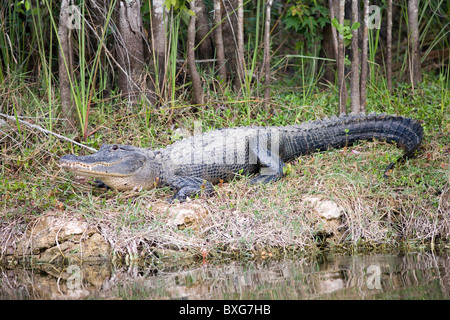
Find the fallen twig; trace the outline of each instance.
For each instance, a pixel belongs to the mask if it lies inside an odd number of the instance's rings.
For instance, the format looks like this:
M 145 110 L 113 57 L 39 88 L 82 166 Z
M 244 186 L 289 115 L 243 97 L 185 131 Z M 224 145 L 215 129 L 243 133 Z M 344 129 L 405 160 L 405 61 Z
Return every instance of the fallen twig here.
M 60 139 L 68 141 L 81 147 L 83 147 L 92 151 L 94 152 L 98 151 L 96 149 L 92 148 L 77 142 L 71 139 L 66 137 L 50 131 L 41 127 L 20 119 L 16 119 L 15 117 L 0 113 L 0 116 L 2 116 L 9 120 L 13 121 L 17 121 L 25 125 L 35 129 L 44 133 L 53 135 Z

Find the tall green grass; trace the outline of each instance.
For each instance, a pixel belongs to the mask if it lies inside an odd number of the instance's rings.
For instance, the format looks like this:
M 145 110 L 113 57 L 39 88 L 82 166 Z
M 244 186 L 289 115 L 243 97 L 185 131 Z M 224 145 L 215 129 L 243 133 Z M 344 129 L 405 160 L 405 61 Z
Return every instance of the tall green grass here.
M 0 0 L 0 76 L 2 99 L 8 101 L 16 114 L 26 113 L 46 118 L 43 124 L 50 130 L 54 130 L 56 119 L 59 115 L 57 71 L 57 60 L 59 49 L 57 18 L 60 9 L 51 0 L 45 0 L 38 6 L 28 1 L 15 1 Z M 202 72 L 205 90 L 209 90 L 212 100 L 227 103 L 230 108 L 243 109 L 243 117 L 248 124 L 263 113 L 262 109 L 255 112 L 255 105 L 262 87 L 255 75 L 259 73 L 262 66 L 262 22 L 264 18 L 264 1 L 244 1 L 246 12 L 252 9 L 254 18 L 246 19 L 246 47 L 244 63 L 244 77 L 240 92 L 234 92 L 231 85 L 218 87 L 213 72 Z M 98 35 L 96 48 L 93 48 L 93 54 L 88 54 L 89 37 L 88 32 L 92 27 L 87 19 L 81 19 L 81 28 L 73 31 L 74 46 L 77 65 L 71 87 L 76 107 L 81 135 L 86 139 L 88 132 L 92 103 L 98 101 L 103 102 L 99 95 L 107 80 L 100 60 L 105 53 L 103 47 L 108 36 L 112 35 L 111 21 L 115 0 L 109 6 L 102 34 Z M 182 57 L 185 32 L 182 14 L 172 7 L 167 28 L 168 46 L 164 77 L 159 79 L 158 65 L 154 73 L 155 87 L 157 92 L 161 82 L 166 90 L 165 96 L 160 96 L 166 110 L 178 110 L 190 105 L 188 101 L 190 82 L 180 83 L 180 65 L 176 60 Z M 273 58 L 272 69 L 288 60 L 293 61 L 295 70 L 292 76 L 286 76 L 280 73 L 273 75 L 280 79 L 291 77 L 288 81 L 282 83 L 293 87 L 281 89 L 294 92 L 302 98 L 296 102 L 303 106 L 309 103 L 317 92 L 316 86 L 322 72 L 317 69 L 318 53 L 293 52 Z M 433 49 L 449 47 L 450 21 L 441 18 L 441 14 L 445 8 L 445 0 L 428 0 L 420 2 L 421 43 L 426 49 L 422 57 L 424 62 Z M 370 75 L 367 85 L 379 94 L 386 94 L 379 88 L 386 88 L 382 64 L 377 64 L 382 49 L 379 29 L 374 29 L 369 31 L 369 57 Z M 407 12 L 405 4 L 400 3 L 402 18 L 398 27 L 397 51 L 396 60 L 404 62 L 397 77 L 400 83 L 407 66 L 407 55 L 401 50 L 402 42 L 405 38 L 405 21 L 407 24 Z M 443 58 L 438 82 L 440 87 L 439 111 L 444 118 L 448 104 L 449 68 Z M 154 107 L 143 101 L 145 110 L 142 114 L 148 128 L 156 119 Z M 38 82 L 32 86 L 26 85 L 31 67 L 38 66 Z M 8 93 L 19 88 L 26 88 L 27 98 L 23 101 Z M 88 16 L 86 4 L 81 4 L 81 17 Z M 334 103 L 333 96 L 329 96 L 328 104 Z M 390 96 L 390 104 L 394 103 L 395 97 Z M 276 81 L 273 89 L 281 88 Z M 328 103 L 324 99 L 318 98 L 323 104 Z M 139 109 L 136 115 L 140 115 Z
M 93 61 L 89 62 L 87 59 L 87 46 L 89 45 L 89 41 L 86 29 L 94 27 L 88 25 L 89 23 L 84 17 L 88 17 L 86 6 L 85 4 L 81 5 L 81 25 L 79 30 L 77 30 L 79 69 L 80 78 L 78 80 L 71 83 L 72 91 L 79 120 L 82 131 L 82 135 L 85 141 L 87 138 L 87 130 L 90 107 L 95 89 L 96 79 L 99 69 L 99 65 L 106 34 L 116 1 L 114 0 L 109 7 L 102 34 L 97 46 Z M 65 57 L 66 67 L 70 75 L 70 71 L 67 62 L 67 57 Z M 57 33 L 57 29 L 55 29 L 56 35 Z
M 244 98 L 247 102 L 246 103 L 247 115 L 247 119 L 250 123 L 251 114 L 251 110 L 252 110 L 250 101 L 252 96 L 252 82 L 258 61 L 259 46 L 260 40 L 262 43 L 263 35 L 262 31 L 260 37 L 260 30 L 263 29 L 260 22 L 260 15 L 264 18 L 265 12 L 264 7 L 261 8 L 261 0 L 257 0 L 256 13 L 256 19 L 254 41 L 253 56 L 249 51 L 248 53 L 249 61 L 245 62 L 244 58 L 244 84 L 242 87 L 242 91 Z M 248 46 L 248 51 L 250 47 L 250 41 L 251 37 L 249 35 Z

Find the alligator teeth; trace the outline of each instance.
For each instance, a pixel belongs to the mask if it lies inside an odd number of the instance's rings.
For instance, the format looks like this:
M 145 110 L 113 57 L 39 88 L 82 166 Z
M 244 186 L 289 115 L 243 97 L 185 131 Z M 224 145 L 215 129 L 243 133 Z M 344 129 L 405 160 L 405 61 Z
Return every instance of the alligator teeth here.
M 143 188 L 144 187 L 140 187 L 137 186 L 133 187 L 132 191 L 135 192 L 141 192 Z

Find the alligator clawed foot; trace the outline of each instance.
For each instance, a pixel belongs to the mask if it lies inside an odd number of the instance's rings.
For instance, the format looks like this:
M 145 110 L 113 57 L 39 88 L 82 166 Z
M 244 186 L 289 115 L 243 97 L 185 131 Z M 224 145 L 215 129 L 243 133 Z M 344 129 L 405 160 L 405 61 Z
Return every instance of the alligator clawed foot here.
M 249 183 L 250 185 L 265 184 L 277 181 L 277 180 L 281 179 L 282 176 L 280 175 L 258 175 L 250 180 Z
M 181 203 L 186 202 L 186 198 L 182 199 L 184 198 L 177 197 L 176 193 L 175 195 L 167 199 L 166 202 L 169 204 L 178 203 L 176 202 Z
M 97 179 L 93 181 L 95 182 L 94 183 L 97 188 L 104 188 L 108 190 L 108 189 L 112 189 L 108 186 L 102 181 L 98 179 Z

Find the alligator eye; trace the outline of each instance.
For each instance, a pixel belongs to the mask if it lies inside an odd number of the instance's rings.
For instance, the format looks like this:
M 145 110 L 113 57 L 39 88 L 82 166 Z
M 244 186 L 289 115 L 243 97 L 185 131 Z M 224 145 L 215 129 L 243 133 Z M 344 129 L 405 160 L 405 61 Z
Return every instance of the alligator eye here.
M 112 148 L 113 151 L 115 151 L 119 149 L 118 145 L 113 145 Z

